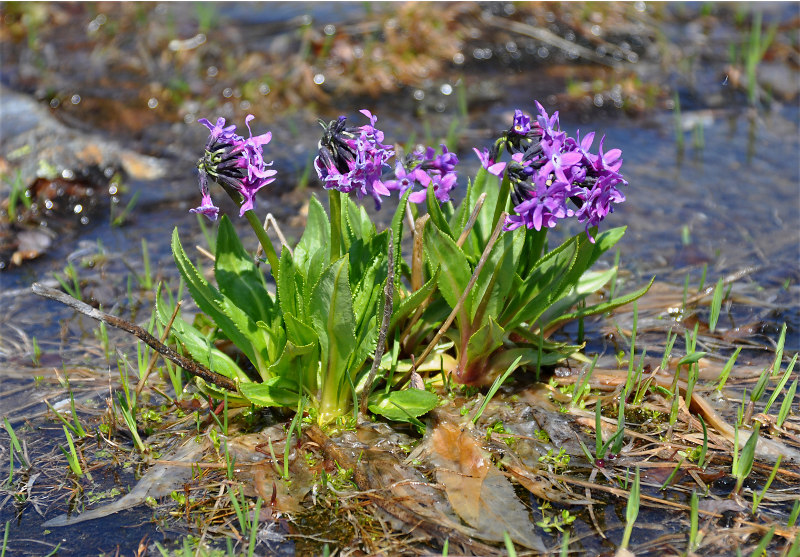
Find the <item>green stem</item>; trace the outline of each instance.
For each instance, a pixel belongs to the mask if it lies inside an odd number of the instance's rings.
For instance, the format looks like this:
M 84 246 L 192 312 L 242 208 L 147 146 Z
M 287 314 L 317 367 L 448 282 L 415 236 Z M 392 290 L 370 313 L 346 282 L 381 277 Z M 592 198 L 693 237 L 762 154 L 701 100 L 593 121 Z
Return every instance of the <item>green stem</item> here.
M 331 239 L 330 261 L 331 263 L 339 259 L 341 252 L 341 193 L 337 190 L 332 189 L 328 191 L 329 197 L 329 203 L 331 227 L 330 241 Z
M 278 257 L 273 245 L 260 221 L 252 209 L 246 211 L 244 216 L 245 216 L 255 233 L 263 249 L 271 268 L 271 272 L 275 278 L 277 275 L 279 264 Z

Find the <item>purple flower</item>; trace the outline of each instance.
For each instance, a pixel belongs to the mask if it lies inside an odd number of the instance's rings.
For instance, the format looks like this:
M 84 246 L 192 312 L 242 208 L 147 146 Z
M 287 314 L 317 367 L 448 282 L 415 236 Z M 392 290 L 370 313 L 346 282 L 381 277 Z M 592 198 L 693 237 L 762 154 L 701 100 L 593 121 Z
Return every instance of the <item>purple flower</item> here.
M 344 193 L 355 191 L 359 199 L 369 195 L 375 199 L 376 208 L 380 208 L 381 196 L 389 196 L 390 192 L 381 180 L 384 166 L 388 166 L 387 161 L 395 154 L 391 147 L 383 144 L 384 134 L 375 127 L 376 117 L 367 110 L 361 110 L 371 123 L 355 128 L 347 128 L 346 118 L 342 116 L 328 124 L 321 123 L 325 131 L 319 143 L 319 151 L 314 163 L 318 176 L 326 189 L 335 189 Z
M 496 162 L 490 157 L 490 153 L 488 149 L 486 149 L 482 152 L 476 148 L 472 148 L 480 160 L 483 167 L 491 174 L 497 176 L 501 176 L 507 164 L 503 162 Z
M 208 181 L 209 177 L 221 185 L 237 201 L 241 200 L 240 217 L 247 211 L 254 208 L 255 194 L 263 187 L 273 182 L 276 171 L 268 168 L 272 163 L 266 163 L 263 158 L 263 146 L 269 143 L 271 136 L 270 132 L 254 137 L 249 124 L 254 119 L 254 115 L 248 115 L 245 120 L 249 133 L 248 139 L 235 134 L 236 125 L 225 126 L 225 118 L 219 118 L 214 126 L 205 118 L 198 120 L 210 130 L 204 155 L 198 162 L 202 200 L 201 206 L 190 211 L 205 215 L 212 220 L 216 220 L 219 210 L 214 205 L 209 192 Z
M 507 216 L 504 230 L 513 230 L 521 226 L 525 226 L 530 229 L 540 230 L 544 227 L 551 228 L 555 226 L 558 220 L 573 216 L 573 211 L 567 207 L 567 188 L 565 183 L 559 182 L 548 184 L 541 175 L 536 178 L 528 192 L 529 197 L 514 207 L 516 214 Z
M 574 217 L 586 225 L 587 235 L 590 227 L 598 225 L 614 208 L 614 204 L 622 202 L 626 199 L 618 187 L 627 183 L 619 172 L 622 164 L 621 152 L 618 148 L 603 152 L 604 137 L 600 142 L 598 155 L 590 152 L 596 133 L 590 132 L 582 140 L 579 132 L 574 139 L 560 129 L 558 111 L 549 116 L 542 104 L 535 102 L 539 113 L 534 123 L 519 110 L 515 110 L 512 126 L 498 139 L 490 150 L 476 151 L 483 167 L 498 177 L 505 172 L 511 184 L 510 196 L 516 213 L 506 219 L 506 230 L 512 230 L 522 226 L 537 230 L 553 227 L 559 219 Z M 505 163 L 496 161 L 504 148 L 511 154 L 511 162 Z
M 398 161 L 395 168 L 395 180 L 386 181 L 385 185 L 390 190 L 398 191 L 400 196 L 404 195 L 407 190 L 418 184 L 423 189 L 410 193 L 408 200 L 414 203 L 422 203 L 426 201 L 428 188 L 432 189 L 438 201 L 444 203 L 450 201 L 450 192 L 457 184 L 457 174 L 455 168 L 459 161 L 457 155 L 448 151 L 446 145 L 441 145 L 442 153 L 438 156 L 433 148 L 429 147 L 423 151 L 418 151 L 406 158 L 405 164 Z
M 531 130 L 531 121 L 530 117 L 526 115 L 520 110 L 516 108 L 514 115 L 511 131 L 512 132 L 518 135 L 527 135 Z

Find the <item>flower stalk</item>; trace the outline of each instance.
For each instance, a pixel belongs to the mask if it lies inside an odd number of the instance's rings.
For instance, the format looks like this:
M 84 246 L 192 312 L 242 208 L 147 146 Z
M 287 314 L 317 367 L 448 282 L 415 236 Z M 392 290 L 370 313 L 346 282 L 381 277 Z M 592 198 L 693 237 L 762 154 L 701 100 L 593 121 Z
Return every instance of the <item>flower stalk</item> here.
M 277 254 L 273 245 L 260 221 L 253 210 L 250 209 L 245 211 L 244 215 L 257 237 L 266 257 L 271 269 L 273 276 L 276 276 L 279 268 L 279 260 Z

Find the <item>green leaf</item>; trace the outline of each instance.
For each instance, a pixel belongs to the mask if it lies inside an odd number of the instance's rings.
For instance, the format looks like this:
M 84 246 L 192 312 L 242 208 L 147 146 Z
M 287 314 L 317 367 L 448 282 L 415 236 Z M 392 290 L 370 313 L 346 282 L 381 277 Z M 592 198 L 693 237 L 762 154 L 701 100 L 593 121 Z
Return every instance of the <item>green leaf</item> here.
M 329 259 L 330 239 L 330 224 L 324 208 L 314 194 L 309 201 L 306 227 L 300 240 L 294 250 L 294 260 L 296 267 L 302 270 L 304 275 L 307 275 L 313 254 L 320 250 L 324 251 L 323 259 Z
M 209 316 L 221 330 L 248 358 L 259 370 L 264 370 L 266 366 L 267 344 L 264 338 L 264 333 L 250 317 L 217 289 L 209 285 L 187 257 L 181 245 L 176 227 L 173 233 L 172 244 L 173 256 L 179 271 L 185 280 L 190 293 L 200 309 Z
M 325 382 L 332 381 L 338 385 L 346 371 L 347 360 L 356 346 L 355 325 L 348 271 L 349 257 L 345 256 L 331 264 L 324 272 L 313 291 L 309 312 L 312 325 L 319 338 L 321 350 L 322 372 Z
M 505 233 L 493 247 L 486 262 L 477 279 L 474 288 L 474 303 L 471 318 L 473 329 L 482 327 L 490 317 L 497 317 L 505 307 L 514 282 L 515 272 L 518 266 L 525 236 L 521 234 Z
M 383 392 L 378 392 L 370 397 L 369 410 L 375 414 L 380 415 L 392 421 L 405 422 L 412 422 L 411 418 L 416 418 L 435 408 L 439 402 L 439 397 L 434 393 L 419 389 L 407 389 L 399 391 L 392 391 L 387 395 Z
M 436 270 L 432 277 L 419 289 L 397 303 L 397 299 L 398 289 L 395 290 L 395 306 L 390 323 L 389 331 L 394 329 L 400 321 L 404 319 L 412 312 L 418 308 L 434 289 L 438 281 L 441 268 L 437 266 Z
M 250 402 L 247 398 L 237 393 L 232 393 L 225 389 L 223 389 L 205 381 L 199 377 L 194 377 L 195 385 L 200 392 L 208 397 L 211 397 L 217 400 L 222 400 L 227 398 L 229 408 L 236 407 L 249 406 Z
M 489 173 L 482 167 L 478 171 L 473 184 L 472 193 L 473 198 L 471 201 L 472 205 L 482 193 L 487 193 L 485 201 L 467 241 L 464 245 L 464 251 L 469 255 L 476 258 L 482 253 L 493 231 L 493 219 L 499 195 L 500 187 L 499 178 Z M 468 210 L 472 212 L 472 206 Z
M 590 306 L 568 313 L 559 316 L 549 321 L 544 328 L 548 330 L 572 320 L 593 315 L 601 314 L 610 311 L 639 299 L 647 292 L 654 282 L 655 278 L 654 276 L 647 285 L 640 289 L 632 293 L 622 296 L 617 297 L 610 301 Z
M 286 342 L 283 351 L 278 359 L 270 368 L 270 373 L 273 379 L 279 377 L 295 383 L 293 390 L 299 393 L 300 389 L 296 384 L 301 383 L 303 388 L 308 392 L 314 392 L 318 389 L 317 376 L 320 355 L 318 342 L 316 338 L 307 345 L 298 345 L 290 341 Z
M 224 214 L 220 221 L 216 245 L 215 268 L 215 277 L 221 293 L 231 300 L 236 306 L 242 309 L 255 321 L 271 322 L 277 317 L 275 305 L 267 289 L 263 274 L 254 264 L 252 256 L 247 253 L 240 241 L 237 233 L 228 217 Z
M 574 288 L 548 307 L 540 318 L 540 322 L 547 323 L 558 318 L 562 315 L 569 312 L 591 294 L 598 291 L 614 277 L 617 272 L 617 268 L 612 268 L 605 271 L 588 271 L 579 279 L 578 283 Z
M 590 259 L 587 267 L 591 267 L 603 254 L 615 245 L 622 238 L 626 231 L 627 226 L 622 226 L 607 230 L 601 233 L 597 234 L 595 228 L 595 241 L 592 255 Z
M 472 334 L 468 342 L 467 349 L 467 367 L 471 363 L 486 357 L 503 344 L 502 341 L 505 332 L 490 315 L 486 324 Z
M 473 188 L 471 179 L 468 183 L 464 198 L 459 206 L 454 212 L 454 214 L 449 223 L 451 230 L 458 231 L 459 236 L 463 231 L 470 217 L 477 196 L 474 196 L 472 192 Z
M 351 196 L 343 196 L 342 203 L 345 223 L 347 230 L 345 231 L 346 239 L 345 245 L 348 247 L 353 240 L 358 239 L 368 243 L 376 233 L 376 229 L 369 216 L 363 206 L 352 201 Z
M 311 296 L 321 276 L 330 263 L 328 249 L 319 248 L 310 255 L 310 259 L 306 269 L 303 273 L 305 277 L 303 287 L 303 302 L 307 316 L 310 312 L 311 308 Z
M 443 213 L 439 202 L 435 195 L 434 189 L 428 186 L 427 191 L 426 198 L 428 213 L 430 215 L 430 219 L 439 230 L 448 235 L 451 239 L 455 239 L 447 221 Z
M 277 376 L 264 383 L 254 383 L 242 384 L 240 387 L 242 394 L 253 404 L 260 407 L 296 407 L 299 399 L 298 387 L 296 382 L 286 377 Z
M 210 369 L 235 381 L 249 382 L 250 380 L 246 373 L 226 354 L 218 349 L 198 330 L 179 316 L 177 316 L 170 329 L 170 333 L 181 343 L 192 359 Z M 161 296 L 161 285 L 160 283 L 156 293 L 156 314 L 163 327 L 167 325 L 173 313 L 172 309 L 167 307 Z
M 513 300 L 508 304 L 499 322 L 507 330 L 511 330 L 526 321 L 532 323 L 546 310 L 560 292 L 560 287 L 572 266 L 578 253 L 577 238 L 573 237 L 541 258 L 524 279 Z
M 471 271 L 465 255 L 452 239 L 435 226 L 425 226 L 423 231 L 424 237 L 425 253 L 432 267 L 441 266 L 441 272 L 438 283 L 439 289 L 442 295 L 451 308 L 455 308 L 460 298 L 466 289 L 471 277 Z M 471 296 L 467 296 L 461 313 L 468 316 L 471 311 Z M 459 328 L 468 325 L 465 323 L 460 323 L 461 319 L 459 316 Z
M 302 318 L 305 316 L 305 308 L 302 294 L 304 281 L 303 276 L 296 268 L 294 264 L 294 260 L 288 249 L 284 248 L 282 251 L 279 266 L 276 283 L 278 284 L 276 289 L 281 310 L 284 314 L 289 313 Z
M 412 188 L 409 188 L 400 199 L 396 210 L 393 216 L 390 227 L 393 235 L 394 267 L 396 276 L 400 275 L 402 266 L 404 262 L 402 258 L 401 244 L 403 237 L 403 232 L 406 208 L 408 202 L 408 198 L 412 192 Z M 396 279 L 395 283 L 399 282 Z

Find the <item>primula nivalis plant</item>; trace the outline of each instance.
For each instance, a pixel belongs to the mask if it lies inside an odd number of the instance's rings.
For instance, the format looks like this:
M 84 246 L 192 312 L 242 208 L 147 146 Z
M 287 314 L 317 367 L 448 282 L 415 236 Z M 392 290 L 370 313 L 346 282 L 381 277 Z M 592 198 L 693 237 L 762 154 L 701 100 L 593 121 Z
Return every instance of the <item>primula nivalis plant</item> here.
M 593 273 L 589 268 L 623 236 L 623 227 L 598 233 L 597 226 L 623 199 L 620 150 L 591 152 L 594 133 L 573 139 L 560 129 L 557 112 L 550 117 L 538 103 L 539 115 L 535 120 L 516 109 L 511 125 L 488 150 L 475 150 L 482 165 L 457 208 L 450 197 L 457 184 L 458 157 L 442 144 L 440 152 L 426 146 L 391 164 L 396 149 L 387 144 L 372 112 L 361 110 L 370 123 L 350 128 L 344 116 L 325 125 L 314 167 L 328 195 L 329 211 L 312 196 L 305 231 L 293 249 L 283 245 L 279 256 L 254 214 L 254 194 L 273 181 L 276 173 L 264 160 L 263 148 L 271 139 L 270 133 L 242 138 L 221 118 L 214 124 L 200 120 L 211 132 L 199 167 L 202 204 L 193 211 L 215 220 L 219 211 L 210 198 L 209 182 L 217 182 L 239 205 L 264 248 L 276 294 L 267 289 L 267 276 L 247 253 L 227 216 L 220 219 L 212 285 L 187 257 L 175 230 L 173 237 L 173 256 L 202 315 L 192 324 L 177 318 L 171 333 L 195 360 L 236 382 L 238 391 L 229 395 L 230 402 L 308 409 L 322 423 L 332 422 L 354 409 L 357 398 L 369 395 L 369 410 L 395 420 L 413 421 L 439 403 L 434 392 L 404 387 L 410 370 L 440 370 L 461 383 L 484 384 L 514 361 L 537 368 L 579 355 L 580 346 L 549 341 L 550 334 L 567 321 L 611 310 L 642 295 L 648 289 L 588 307 L 585 299 L 613 279 L 616 269 Z M 389 228 L 380 232 L 357 201 L 370 196 L 378 207 L 395 192 L 400 196 Z M 546 233 L 564 218 L 576 218 L 587 230 L 548 251 Z M 406 218 L 412 220 L 413 249 L 410 266 L 400 252 Z M 157 310 L 163 324 L 172 315 L 159 294 Z M 221 397 L 221 390 L 198 379 L 205 392 Z M 221 351 L 220 341 L 230 341 L 239 351 Z

